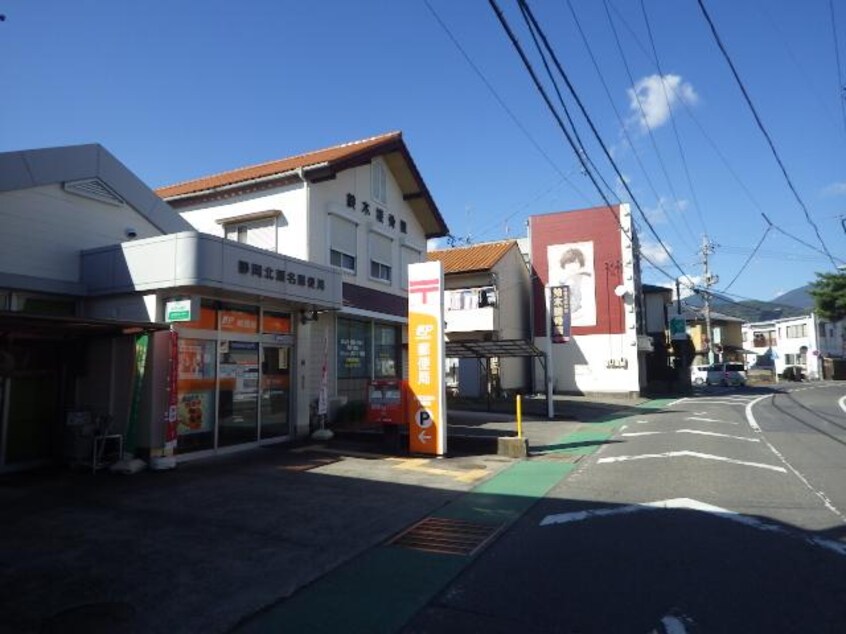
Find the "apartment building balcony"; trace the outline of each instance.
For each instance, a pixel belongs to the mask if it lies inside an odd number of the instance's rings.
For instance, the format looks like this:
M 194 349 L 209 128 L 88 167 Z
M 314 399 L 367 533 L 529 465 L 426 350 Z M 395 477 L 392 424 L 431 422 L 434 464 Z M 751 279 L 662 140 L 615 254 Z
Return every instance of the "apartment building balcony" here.
M 445 308 L 446 334 L 455 333 L 469 333 L 473 332 L 492 333 L 498 331 L 500 326 L 499 309 L 496 292 L 493 287 L 448 290 L 445 294 Z

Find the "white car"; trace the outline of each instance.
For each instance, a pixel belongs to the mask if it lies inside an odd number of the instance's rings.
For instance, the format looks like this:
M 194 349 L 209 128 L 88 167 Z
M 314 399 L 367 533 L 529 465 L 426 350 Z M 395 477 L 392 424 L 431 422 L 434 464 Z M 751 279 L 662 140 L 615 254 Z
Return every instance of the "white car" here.
M 745 366 L 741 363 L 716 363 L 708 368 L 706 382 L 710 385 L 737 386 L 745 386 L 747 377 Z
M 690 367 L 691 379 L 691 383 L 698 386 L 703 385 L 707 382 L 708 365 L 693 365 Z

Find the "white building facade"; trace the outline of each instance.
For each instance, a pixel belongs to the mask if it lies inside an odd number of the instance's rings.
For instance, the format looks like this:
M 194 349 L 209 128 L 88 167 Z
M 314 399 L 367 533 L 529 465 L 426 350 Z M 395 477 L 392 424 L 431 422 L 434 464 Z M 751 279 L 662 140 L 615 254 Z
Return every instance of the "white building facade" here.
M 157 193 L 177 209 L 183 218 L 199 231 L 332 268 L 342 276 L 343 306 L 337 311 L 304 311 L 296 316 L 301 325 L 304 354 L 299 358 L 306 393 L 313 405 L 318 396 L 325 364 L 330 402 L 336 404 L 365 398 L 367 382 L 373 379 L 407 377 L 407 266 L 425 260 L 427 239 L 445 236 L 448 230 L 403 141 L 397 132 L 162 188 Z
M 764 367 L 773 367 L 779 377 L 788 366 L 800 366 L 807 377 L 812 380 L 820 379 L 823 375 L 823 360 L 828 357 L 839 358 L 845 356 L 844 343 L 843 322 L 832 322 L 822 319 L 814 313 L 806 315 L 769 321 L 744 324 L 742 328 L 744 347 L 756 353 L 758 357 L 756 365 Z
M 445 334 L 448 342 L 529 340 L 529 312 L 531 287 L 527 267 L 516 240 L 507 240 L 433 251 L 428 254 L 428 259 L 440 261 L 444 266 L 445 292 Z M 489 388 L 494 395 L 530 389 L 529 359 L 525 357 L 511 357 L 504 355 L 487 358 L 448 359 L 448 387 L 456 389 L 461 396 L 476 397 L 486 394 Z

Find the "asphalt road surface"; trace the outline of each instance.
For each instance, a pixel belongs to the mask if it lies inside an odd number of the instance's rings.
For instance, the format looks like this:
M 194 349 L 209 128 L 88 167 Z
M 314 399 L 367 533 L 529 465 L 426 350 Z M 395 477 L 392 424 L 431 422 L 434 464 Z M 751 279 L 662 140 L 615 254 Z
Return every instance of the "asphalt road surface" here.
M 779 632 L 846 632 L 846 384 L 804 383 L 769 390 L 709 388 L 647 415 L 630 418 L 599 450 L 588 457 L 489 548 L 405 628 L 407 632 Z

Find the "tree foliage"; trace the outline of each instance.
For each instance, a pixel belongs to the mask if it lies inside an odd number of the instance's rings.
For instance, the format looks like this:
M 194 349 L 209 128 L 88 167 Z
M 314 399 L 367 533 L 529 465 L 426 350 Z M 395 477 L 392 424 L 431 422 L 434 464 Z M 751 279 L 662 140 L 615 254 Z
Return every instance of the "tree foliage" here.
M 831 321 L 837 321 L 846 317 L 846 272 L 837 272 L 835 273 L 817 273 L 817 280 L 811 284 L 810 294 L 814 299 L 817 314 Z

